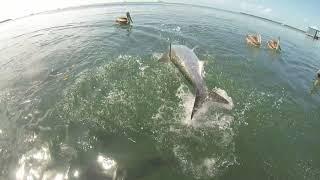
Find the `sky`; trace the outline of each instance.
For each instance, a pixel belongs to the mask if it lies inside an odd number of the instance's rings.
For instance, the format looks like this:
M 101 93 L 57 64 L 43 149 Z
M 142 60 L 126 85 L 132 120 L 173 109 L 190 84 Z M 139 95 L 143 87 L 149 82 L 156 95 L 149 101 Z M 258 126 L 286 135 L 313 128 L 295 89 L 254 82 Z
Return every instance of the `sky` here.
M 313 26 L 320 27 L 320 0 L 304 0 L 306 1 L 298 0 L 161 0 L 165 2 L 173 2 L 193 4 L 204 5 L 224 9 L 249 13 L 255 15 L 272 19 L 304 30 L 309 26 Z M 0 0 L 0 20 L 13 19 L 34 13 L 61 8 L 91 4 L 114 2 L 123 2 L 124 0 Z M 128 2 L 147 1 L 158 1 L 156 0 L 126 0 Z

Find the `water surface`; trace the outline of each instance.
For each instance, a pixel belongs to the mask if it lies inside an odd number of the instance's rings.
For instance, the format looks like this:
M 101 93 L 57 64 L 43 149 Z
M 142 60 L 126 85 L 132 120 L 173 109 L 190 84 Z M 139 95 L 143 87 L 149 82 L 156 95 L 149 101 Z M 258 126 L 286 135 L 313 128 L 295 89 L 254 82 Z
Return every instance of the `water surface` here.
M 315 73 L 320 66 L 319 43 L 296 31 L 246 16 L 205 8 L 179 5 L 159 4 L 117 5 L 74 9 L 40 14 L 0 25 L 0 175 L 1 179 L 110 179 L 114 177 L 130 179 L 315 179 L 320 178 L 320 167 L 318 131 L 320 127 L 319 88 L 313 86 Z M 158 55 L 166 50 L 170 41 L 176 44 L 182 44 L 191 48 L 197 46 L 196 53 L 200 59 L 206 61 L 205 80 L 209 89 L 217 87 L 226 90 L 235 103 L 235 108 L 229 112 L 213 108 L 195 122 L 188 119 L 193 101 L 193 90 L 175 66 L 156 62 Z M 264 44 L 270 38 L 280 36 L 283 52 L 279 53 L 270 51 L 263 46 L 259 49 L 247 46 L 244 39 L 245 34 L 261 32 Z M 134 24 L 132 28 L 116 26 L 113 20 L 128 10 L 132 13 Z

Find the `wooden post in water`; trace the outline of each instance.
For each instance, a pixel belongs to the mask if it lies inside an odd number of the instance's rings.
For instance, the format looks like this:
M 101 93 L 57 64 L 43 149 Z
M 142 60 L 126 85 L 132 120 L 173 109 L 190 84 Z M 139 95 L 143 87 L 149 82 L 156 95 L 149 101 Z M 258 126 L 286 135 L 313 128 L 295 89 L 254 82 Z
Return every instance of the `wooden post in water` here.
M 318 28 L 314 27 L 308 27 L 308 31 L 307 29 L 306 34 L 307 35 L 313 38 L 314 39 L 319 39 L 319 36 L 318 35 L 320 31 Z
M 319 37 L 317 35 L 319 31 L 320 30 L 316 30 L 314 37 L 314 39 L 318 39 Z

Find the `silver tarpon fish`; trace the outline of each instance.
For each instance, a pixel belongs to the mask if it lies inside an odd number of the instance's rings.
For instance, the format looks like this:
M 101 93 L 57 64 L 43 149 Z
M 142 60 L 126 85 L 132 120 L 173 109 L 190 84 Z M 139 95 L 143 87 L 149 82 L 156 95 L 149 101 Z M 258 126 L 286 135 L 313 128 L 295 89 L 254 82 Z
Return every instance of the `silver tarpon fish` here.
M 194 50 L 182 45 L 171 45 L 170 43 L 169 51 L 163 54 L 159 61 L 164 62 L 172 62 L 180 71 L 192 85 L 195 89 L 195 95 L 196 95 L 193 109 L 191 115 L 191 120 L 195 114 L 207 100 L 219 103 L 227 104 L 231 103 L 227 99 L 223 97 L 214 91 L 208 91 L 208 90 L 202 76 L 203 72 L 203 62 L 199 60 L 194 51 Z

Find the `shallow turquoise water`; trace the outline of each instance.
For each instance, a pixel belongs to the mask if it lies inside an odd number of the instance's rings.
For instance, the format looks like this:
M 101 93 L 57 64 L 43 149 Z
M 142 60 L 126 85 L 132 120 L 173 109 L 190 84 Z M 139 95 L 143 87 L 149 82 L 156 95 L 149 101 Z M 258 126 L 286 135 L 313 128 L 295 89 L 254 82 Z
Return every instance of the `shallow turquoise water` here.
M 123 6 L 101 6 L 48 13 L 23 18 L 0 26 L 0 165 L 1 179 L 22 179 L 26 178 L 41 179 L 111 179 L 115 177 L 129 179 L 308 179 L 318 179 L 320 175 L 320 143 L 317 135 L 320 127 L 319 88 L 313 86 L 316 71 L 320 66 L 319 43 L 298 32 L 249 17 L 206 8 L 168 4 L 152 5 L 142 4 Z M 158 54 L 164 52 L 170 41 L 190 47 L 198 46 L 196 53 L 200 59 L 206 61 L 205 80 L 209 89 L 216 87 L 224 89 L 235 103 L 234 109 L 229 112 L 211 109 L 202 117 L 192 122 L 188 121 L 188 107 L 193 103 L 192 89 L 174 65 L 157 63 Z M 264 43 L 273 36 L 280 36 L 283 52 L 275 53 L 263 47 L 259 49 L 246 46 L 244 36 L 248 33 L 261 32 Z M 131 29 L 114 25 L 114 19 L 128 10 L 132 13 L 134 24 Z

